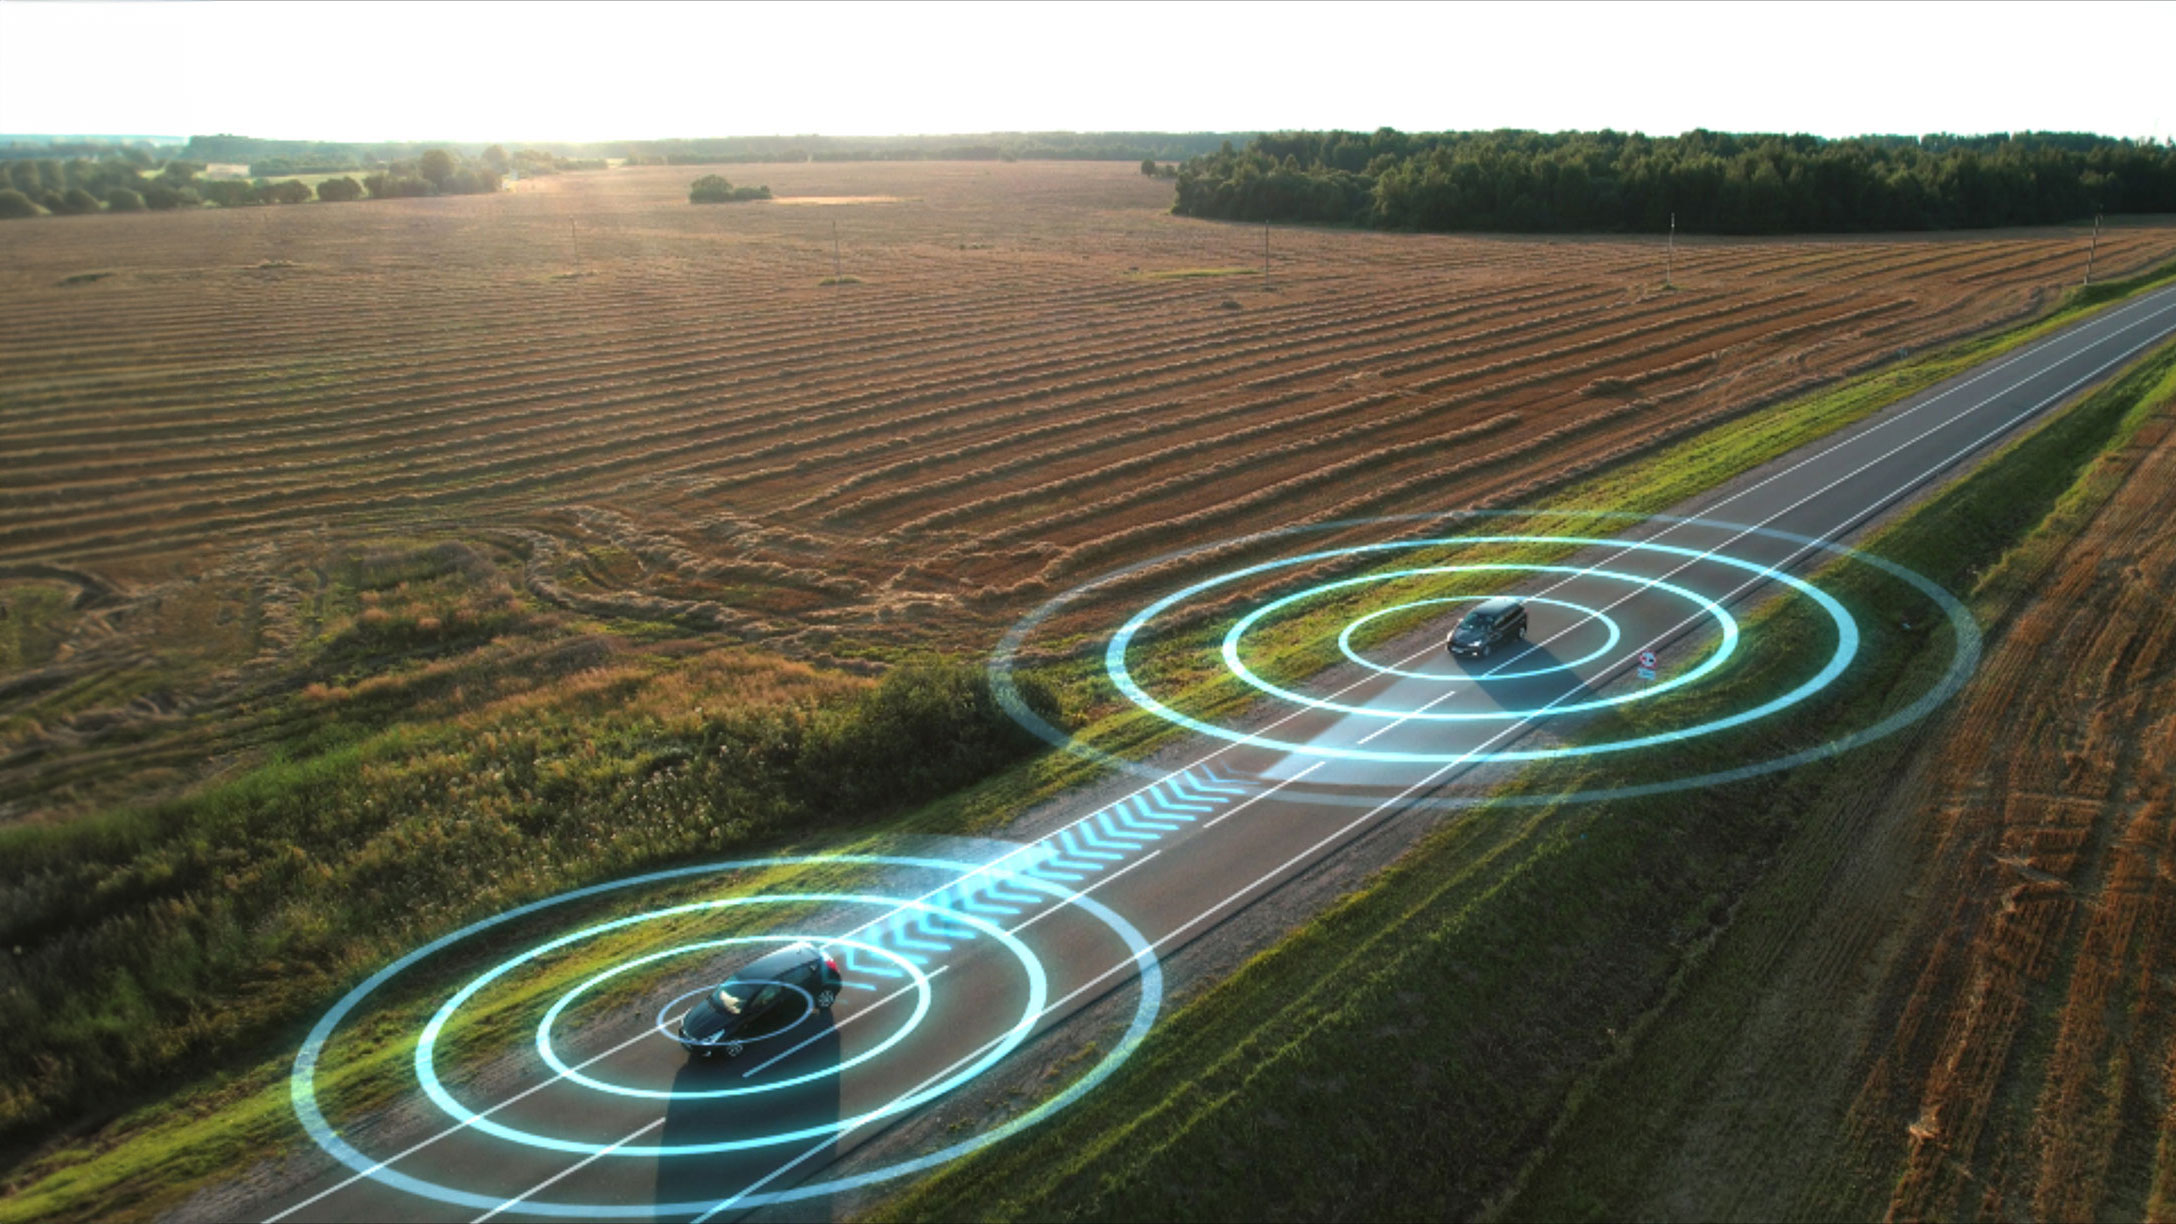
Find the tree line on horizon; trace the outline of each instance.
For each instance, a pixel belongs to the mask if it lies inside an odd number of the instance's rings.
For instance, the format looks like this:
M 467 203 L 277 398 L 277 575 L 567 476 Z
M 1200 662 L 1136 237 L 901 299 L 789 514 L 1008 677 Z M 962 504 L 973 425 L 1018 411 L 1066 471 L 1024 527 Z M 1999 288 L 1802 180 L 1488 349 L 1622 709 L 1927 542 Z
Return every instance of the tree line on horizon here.
M 1135 162 L 1145 158 L 1171 162 L 1217 150 L 1226 141 L 1251 137 L 1255 133 L 1063 132 L 992 132 L 938 135 L 858 136 L 789 135 L 574 142 L 535 142 L 513 154 L 514 159 L 533 158 L 558 169 L 602 169 L 609 158 L 642 165 L 765 162 L 919 160 L 1103 160 Z M 342 142 L 274 139 L 220 134 L 193 136 L 170 156 L 206 164 L 248 164 L 253 176 L 336 173 L 413 160 L 432 147 L 479 158 L 487 148 L 482 142 Z M 97 157 L 124 150 L 158 153 L 175 148 L 138 140 L 39 142 L 18 139 L 0 147 L 0 157 Z
M 1727 134 L 1698 130 L 1671 138 L 1610 131 L 1550 133 L 1519 131 L 1407 133 L 1385 128 L 1372 132 L 1279 132 L 1187 160 L 1178 170 L 1174 213 L 1200 218 L 1316 223 L 1427 231 L 1589 232 L 1661 231 L 1672 223 L 1691 232 L 1745 234 L 1940 230 L 2059 223 L 2106 213 L 2176 213 L 2176 146 L 2078 133 L 1858 137 L 1836 141 L 1808 135 Z
M 376 169 L 324 178 L 313 187 L 295 178 L 206 178 L 207 164 L 178 156 L 161 162 L 141 146 L 110 150 L 96 157 L 47 158 L 17 157 L 0 158 L 0 218 L 193 208 L 308 203 L 496 192 L 507 173 L 548 174 L 566 168 L 566 159 L 526 149 L 510 154 L 495 144 L 471 158 L 434 146 L 412 159 L 396 160 Z

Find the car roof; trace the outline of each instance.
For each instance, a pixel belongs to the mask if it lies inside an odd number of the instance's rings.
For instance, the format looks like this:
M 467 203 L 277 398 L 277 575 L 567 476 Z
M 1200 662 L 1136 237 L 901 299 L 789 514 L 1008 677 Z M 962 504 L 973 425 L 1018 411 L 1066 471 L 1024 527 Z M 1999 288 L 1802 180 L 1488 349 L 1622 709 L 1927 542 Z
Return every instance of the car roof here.
M 1491 598 L 1481 603 L 1475 610 L 1493 615 L 1499 615 L 1504 612 L 1511 610 L 1519 606 L 1520 601 L 1511 597 L 1500 596 Z
M 736 970 L 732 977 L 737 980 L 746 981 L 773 978 L 806 966 L 820 956 L 817 950 L 808 942 L 799 942 L 764 956 Z

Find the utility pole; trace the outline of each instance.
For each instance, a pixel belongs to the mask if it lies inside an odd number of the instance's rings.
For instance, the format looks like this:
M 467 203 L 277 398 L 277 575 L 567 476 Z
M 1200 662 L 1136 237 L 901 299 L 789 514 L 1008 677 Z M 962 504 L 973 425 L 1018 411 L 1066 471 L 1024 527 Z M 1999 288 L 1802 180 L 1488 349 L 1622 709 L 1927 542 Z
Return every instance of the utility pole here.
M 843 285 L 843 276 L 837 223 L 834 219 L 832 223 L 834 242 L 834 274 L 833 283 L 835 287 Z
M 1675 215 L 1673 210 L 1670 215 L 1668 236 L 1666 240 L 1666 265 L 1665 288 L 1673 288 L 1672 278 L 1674 271 L 1674 247 Z
M 2092 282 L 2092 275 L 2095 258 L 2097 254 L 2097 242 L 2100 235 L 2102 220 L 2102 213 L 2096 211 L 2094 228 L 2085 279 L 2085 285 L 2090 286 Z

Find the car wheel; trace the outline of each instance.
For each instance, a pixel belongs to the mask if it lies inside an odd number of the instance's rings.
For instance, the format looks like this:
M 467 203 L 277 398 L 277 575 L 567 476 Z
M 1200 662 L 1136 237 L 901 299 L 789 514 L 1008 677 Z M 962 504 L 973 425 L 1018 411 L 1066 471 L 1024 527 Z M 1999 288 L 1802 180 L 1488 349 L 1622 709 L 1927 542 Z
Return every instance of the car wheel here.
M 814 998 L 814 1004 L 817 1009 L 826 1010 L 831 1008 L 836 998 L 836 992 L 826 989 L 818 993 Z
M 743 1052 L 743 1043 L 736 1041 L 725 1043 L 723 1050 L 728 1058 L 736 1058 Z

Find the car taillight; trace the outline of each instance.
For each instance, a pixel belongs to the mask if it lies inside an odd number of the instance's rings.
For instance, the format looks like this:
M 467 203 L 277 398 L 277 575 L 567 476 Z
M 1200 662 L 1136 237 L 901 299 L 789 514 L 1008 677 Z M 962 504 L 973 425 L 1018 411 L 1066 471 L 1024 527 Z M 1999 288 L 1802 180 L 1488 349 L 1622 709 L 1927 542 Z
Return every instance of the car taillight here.
M 826 966 L 832 973 L 837 974 L 841 972 L 835 960 L 828 954 L 824 954 L 823 959 Z

